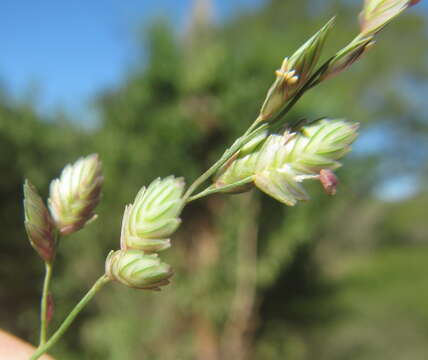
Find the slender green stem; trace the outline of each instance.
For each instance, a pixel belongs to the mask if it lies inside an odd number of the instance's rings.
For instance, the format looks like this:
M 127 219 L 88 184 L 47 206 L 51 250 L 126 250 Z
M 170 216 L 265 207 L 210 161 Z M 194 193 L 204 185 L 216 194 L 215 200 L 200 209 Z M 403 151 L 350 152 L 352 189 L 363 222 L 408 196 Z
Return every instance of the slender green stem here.
M 199 193 L 192 196 L 187 199 L 187 203 L 215 193 L 222 192 L 234 189 L 240 186 L 245 185 L 251 182 L 252 181 L 252 177 L 251 176 L 232 184 L 219 187 L 211 186 L 210 186 L 204 190 Z
M 247 129 L 247 131 L 233 143 L 231 147 L 226 150 L 218 161 L 214 163 L 211 167 L 193 182 L 186 192 L 183 197 L 185 201 L 190 202 L 187 201 L 196 190 L 200 186 L 212 176 L 224 164 L 246 143 L 259 131 L 267 127 L 266 123 L 261 125 L 258 119 Z
M 53 262 L 45 262 L 45 275 L 44 279 L 42 296 L 41 301 L 40 324 L 40 339 L 39 346 L 43 345 L 46 341 L 48 326 L 47 311 L 48 313 L 48 303 L 49 291 L 52 275 L 53 266 Z
M 39 347 L 32 356 L 29 360 L 35 360 L 37 359 L 46 352 L 63 336 L 65 332 L 70 326 L 80 312 L 105 284 L 111 280 L 104 274 L 99 278 L 88 292 L 84 296 L 80 301 L 69 314 L 57 330 L 48 341 Z

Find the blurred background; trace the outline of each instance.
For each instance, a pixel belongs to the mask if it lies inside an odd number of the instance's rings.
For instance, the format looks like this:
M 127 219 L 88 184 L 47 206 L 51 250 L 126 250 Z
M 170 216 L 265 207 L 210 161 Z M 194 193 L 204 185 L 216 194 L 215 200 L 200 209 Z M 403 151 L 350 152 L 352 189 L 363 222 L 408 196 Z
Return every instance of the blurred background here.
M 184 223 L 173 238 L 173 248 L 162 255 L 176 271 L 172 283 L 160 293 L 136 291 L 114 283 L 100 293 L 51 353 L 61 360 L 126 359 L 290 359 L 294 360 L 427 359 L 428 350 L 428 277 L 427 176 L 428 119 L 426 100 L 428 93 L 428 6 L 424 1 L 393 22 L 379 37 L 377 46 L 350 70 L 306 95 L 289 118 L 344 117 L 361 122 L 361 135 L 338 173 L 341 183 L 337 196 L 329 199 L 316 184 L 310 189 L 314 199 L 290 209 L 257 192 L 234 196 L 216 195 L 189 205 L 183 215 Z M 109 250 L 119 248 L 120 223 L 125 204 L 131 202 L 139 188 L 159 176 L 182 175 L 191 183 L 254 119 L 279 64 L 333 15 L 339 16 L 324 53 L 328 56 L 355 37 L 362 1 L 194 0 L 55 2 L 1 1 L 0 5 L 0 219 L 3 233 L 0 244 L 0 327 L 34 343 L 38 336 L 38 304 L 44 267 L 28 243 L 23 227 L 22 184 L 26 176 L 47 196 L 49 181 L 58 175 L 65 164 L 96 151 L 103 159 L 105 183 L 98 221 L 62 241 L 53 285 L 56 307 L 53 329 L 103 270 L 104 259 Z

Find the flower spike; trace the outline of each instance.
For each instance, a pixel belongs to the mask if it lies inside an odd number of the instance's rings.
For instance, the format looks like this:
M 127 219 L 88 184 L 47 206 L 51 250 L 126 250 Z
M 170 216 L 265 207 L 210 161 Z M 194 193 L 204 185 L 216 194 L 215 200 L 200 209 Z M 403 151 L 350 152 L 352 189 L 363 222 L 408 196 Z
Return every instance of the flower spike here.
M 319 179 L 328 193 L 334 194 L 336 183 L 329 171 L 338 168 L 341 164 L 337 161 L 350 151 L 350 145 L 357 136 L 358 125 L 341 120 L 332 120 L 324 119 L 303 127 L 299 132 L 286 131 L 282 135 L 272 134 L 251 153 L 237 158 L 224 169 L 220 173 L 216 179 L 215 186 L 220 189 L 225 186 L 230 187 L 247 179 L 264 192 L 287 205 L 293 206 L 300 200 L 308 200 L 309 197 L 301 183 L 306 180 L 313 179 Z
M 55 233 L 53 221 L 43 201 L 38 193 L 36 188 L 27 179 L 24 184 L 24 200 L 25 222 L 25 228 L 31 244 L 45 262 L 51 263 L 55 255 Z
M 50 187 L 50 197 L 48 202 L 51 213 L 55 223 L 61 234 L 66 235 L 73 233 L 81 229 L 87 223 L 96 217 L 94 210 L 100 201 L 103 178 L 101 170 L 101 162 L 97 154 L 93 154 L 84 158 L 81 158 L 74 163 L 66 166 L 63 170 L 59 178 L 52 181 Z
M 417 4 L 421 0 L 365 0 L 363 9 L 360 15 L 361 31 L 363 35 L 373 35 L 382 30 L 383 27 L 409 7 Z
M 333 26 L 334 17 L 330 21 L 303 45 L 290 57 L 283 60 L 281 67 L 275 73 L 277 77 L 275 81 L 269 90 L 260 112 L 259 121 L 270 121 L 297 92 L 306 82 L 312 74 L 320 56 L 328 34 Z
M 169 284 L 169 279 L 173 274 L 171 267 L 168 264 L 161 262 L 157 254 L 145 254 L 144 252 L 137 250 L 118 250 L 109 254 L 106 261 L 106 273 L 111 280 L 117 281 L 129 287 L 140 289 L 156 290 L 160 290 L 160 287 Z
M 170 247 L 170 241 L 168 237 L 177 229 L 181 222 L 179 215 L 183 206 L 183 202 L 182 198 L 184 187 L 184 183 L 182 179 L 171 176 L 164 179 L 159 178 L 152 182 L 147 188 L 143 187 L 137 195 L 133 204 L 126 206 L 122 222 L 121 245 L 121 249 L 137 249 L 148 253 L 161 251 Z

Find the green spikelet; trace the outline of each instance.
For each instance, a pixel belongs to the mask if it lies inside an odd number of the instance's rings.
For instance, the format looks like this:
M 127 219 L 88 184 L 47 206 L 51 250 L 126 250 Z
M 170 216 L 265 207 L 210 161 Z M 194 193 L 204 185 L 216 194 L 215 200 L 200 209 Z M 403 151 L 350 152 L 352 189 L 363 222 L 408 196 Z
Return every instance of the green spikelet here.
M 290 133 L 290 140 L 287 141 L 281 150 L 275 154 L 274 164 L 280 168 L 285 166 L 289 166 L 297 173 L 303 175 L 318 174 L 321 169 L 337 169 L 340 165 L 338 160 L 351 150 L 350 145 L 355 139 L 357 135 L 358 124 L 354 124 L 341 120 L 330 120 L 324 119 L 303 128 L 301 133 L 293 137 Z
M 55 255 L 55 233 L 53 221 L 43 201 L 38 193 L 36 188 L 27 179 L 24 184 L 24 202 L 25 228 L 31 244 L 45 262 L 51 262 Z
M 363 9 L 360 15 L 361 31 L 364 35 L 370 34 L 371 35 L 378 32 L 392 20 L 409 7 L 420 1 L 410 0 L 365 0 Z
M 103 181 L 101 162 L 97 154 L 78 159 L 74 164 L 67 165 L 63 170 L 59 178 L 53 180 L 50 185 L 50 197 L 48 200 L 49 208 L 56 225 L 62 235 L 67 235 L 75 232 L 79 230 L 96 217 L 94 210 L 101 198 L 101 189 Z
M 282 135 L 272 134 L 252 153 L 240 157 L 233 161 L 216 179 L 216 186 L 219 187 L 239 182 L 246 178 L 250 178 L 259 189 L 278 200 L 288 205 L 293 205 L 299 200 L 307 200 L 309 197 L 301 184 L 304 179 L 319 179 L 319 172 L 324 169 L 334 170 L 340 166 L 338 160 L 350 151 L 350 145 L 357 136 L 358 125 L 341 120 L 329 120 L 325 119 L 302 128 L 301 132 L 291 132 L 287 131 Z
M 177 229 L 181 222 L 179 215 L 182 209 L 183 203 L 182 199 L 184 184 L 182 179 L 171 176 L 164 179 L 159 178 L 153 181 L 147 188 L 143 187 L 136 196 L 134 203 L 126 207 L 122 223 L 122 232 L 121 239 L 122 249 L 137 249 L 146 252 L 156 252 L 164 250 L 170 247 L 170 240 L 167 238 Z
M 244 182 L 244 184 L 238 184 L 222 192 L 237 193 L 247 191 L 252 187 L 252 177 L 254 173 L 254 169 L 256 164 L 258 151 L 267 138 L 269 134 L 267 130 L 263 130 L 247 143 L 224 165 L 220 169 L 214 179 L 214 187 L 221 188 L 228 185 L 236 183 L 248 177 L 248 182 Z
M 144 252 L 137 250 L 121 250 L 112 252 L 108 256 L 106 262 L 106 273 L 110 279 L 117 281 L 129 287 L 140 289 L 155 290 L 160 290 L 161 286 L 169 285 L 169 279 L 173 274 L 171 267 L 167 264 L 162 262 L 161 261 L 157 254 L 145 254 Z
M 255 152 L 238 157 L 237 159 L 228 164 L 220 171 L 215 180 L 215 186 L 219 188 L 237 183 L 247 178 L 252 178 L 254 174 L 254 171 L 259 153 L 260 152 L 256 151 Z M 240 187 L 242 186 L 238 186 L 225 192 L 241 192 L 244 190 L 248 189 L 248 186 Z
M 369 37 L 357 38 L 352 41 L 352 42 L 335 54 L 335 55 L 330 61 L 325 71 L 317 81 L 320 82 L 327 79 L 332 77 L 340 73 L 348 68 L 363 57 L 375 44 L 374 36 L 367 36 Z
M 268 121 L 276 115 L 286 103 L 305 83 L 312 74 L 320 56 L 323 47 L 328 34 L 332 27 L 334 22 L 334 17 L 329 22 L 304 44 L 290 57 L 283 60 L 281 67 L 275 73 L 277 77 L 268 92 L 265 100 L 262 106 L 259 117 L 259 121 Z

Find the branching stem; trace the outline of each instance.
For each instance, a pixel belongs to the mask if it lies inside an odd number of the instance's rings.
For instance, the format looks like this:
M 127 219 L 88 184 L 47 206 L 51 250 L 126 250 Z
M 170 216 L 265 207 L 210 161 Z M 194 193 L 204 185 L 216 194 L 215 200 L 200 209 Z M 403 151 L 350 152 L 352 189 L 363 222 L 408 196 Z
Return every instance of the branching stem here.
M 224 192 L 228 190 L 231 190 L 240 186 L 241 186 L 245 185 L 249 183 L 253 180 L 251 176 L 232 184 L 219 187 L 212 185 L 208 187 L 204 190 L 199 193 L 192 196 L 187 199 L 187 203 L 215 193 Z
M 216 162 L 205 172 L 192 183 L 186 192 L 183 197 L 186 202 L 192 201 L 193 200 L 188 200 L 195 191 L 206 181 L 213 175 L 216 173 L 219 168 L 223 165 L 244 145 L 256 135 L 260 131 L 268 127 L 268 124 L 261 124 L 257 119 L 248 129 L 245 133 L 234 142 L 231 147 L 226 150 L 218 161 Z
M 111 280 L 104 274 L 99 278 L 88 292 L 84 296 L 80 301 L 69 314 L 57 330 L 47 342 L 40 346 L 32 356 L 29 360 L 35 360 L 48 351 L 64 334 L 73 322 L 77 316 L 82 310 L 104 285 Z

